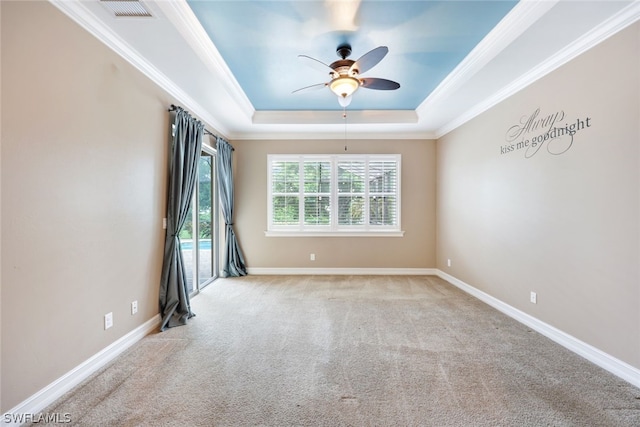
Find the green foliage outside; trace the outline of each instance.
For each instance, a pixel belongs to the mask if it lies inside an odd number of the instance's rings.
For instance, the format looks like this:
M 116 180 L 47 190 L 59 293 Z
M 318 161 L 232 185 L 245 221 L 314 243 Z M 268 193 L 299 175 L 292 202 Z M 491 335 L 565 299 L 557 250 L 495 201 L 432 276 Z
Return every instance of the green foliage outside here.
M 331 191 L 331 164 L 327 161 L 305 161 L 303 167 L 303 185 L 304 205 L 303 220 L 305 225 L 329 225 L 331 221 L 330 197 Z M 283 161 L 272 164 L 273 223 L 277 225 L 300 225 L 301 216 L 299 204 L 300 188 L 300 166 L 298 161 Z M 338 224 L 343 225 L 363 225 L 366 219 L 365 210 L 365 163 L 360 161 L 338 163 L 337 189 L 338 195 L 337 206 Z M 369 176 L 369 193 L 395 193 L 396 177 L 396 164 L 392 162 L 378 162 L 370 165 L 370 172 L 375 169 L 375 176 Z M 392 225 L 396 223 L 395 212 L 396 197 L 387 195 L 369 196 L 369 223 L 377 225 Z
M 199 239 L 210 239 L 212 236 L 212 213 L 211 209 L 212 205 L 212 161 L 213 157 L 209 155 L 201 155 L 198 170 L 199 178 L 198 191 L 198 204 L 199 210 L 198 215 Z M 185 223 L 179 235 L 181 239 L 193 239 L 193 204 L 192 202 Z

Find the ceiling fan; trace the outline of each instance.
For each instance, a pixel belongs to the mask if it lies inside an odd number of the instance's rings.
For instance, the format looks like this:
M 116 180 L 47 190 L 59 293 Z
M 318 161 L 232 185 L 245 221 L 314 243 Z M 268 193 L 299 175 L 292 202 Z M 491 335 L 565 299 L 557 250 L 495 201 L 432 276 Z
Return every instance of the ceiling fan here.
M 298 89 L 292 92 L 292 93 L 329 87 L 332 92 L 337 95 L 340 105 L 344 107 L 350 104 L 352 94 L 360 87 L 378 90 L 395 90 L 399 88 L 400 84 L 394 81 L 380 78 L 368 77 L 362 77 L 361 75 L 376 65 L 385 57 L 388 52 L 388 47 L 384 46 L 380 46 L 366 53 L 356 60 L 347 59 L 350 55 L 352 51 L 351 46 L 346 43 L 338 45 L 336 52 L 341 59 L 337 60 L 329 65 L 317 59 L 304 55 L 298 55 L 299 58 L 314 68 L 324 71 L 329 71 L 331 78 L 330 82 L 320 83 Z

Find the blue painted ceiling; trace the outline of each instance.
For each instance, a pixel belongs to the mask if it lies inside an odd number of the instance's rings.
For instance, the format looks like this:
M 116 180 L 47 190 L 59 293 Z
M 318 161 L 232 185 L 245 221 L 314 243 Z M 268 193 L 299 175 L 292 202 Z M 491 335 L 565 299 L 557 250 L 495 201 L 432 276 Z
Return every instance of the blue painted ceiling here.
M 202 25 L 256 111 L 340 110 L 337 99 L 328 88 L 292 94 L 295 89 L 331 80 L 328 74 L 299 60 L 298 55 L 307 55 L 329 64 L 338 59 L 335 48 L 343 42 L 352 45 L 351 59 L 355 60 L 378 46 L 388 46 L 389 52 L 380 63 L 361 75 L 389 79 L 401 84 L 400 90 L 383 91 L 360 88 L 354 95 L 349 110 L 415 110 L 428 96 L 518 2 L 505 0 L 429 1 L 334 0 L 316 1 L 207 1 L 189 0 L 188 4 Z

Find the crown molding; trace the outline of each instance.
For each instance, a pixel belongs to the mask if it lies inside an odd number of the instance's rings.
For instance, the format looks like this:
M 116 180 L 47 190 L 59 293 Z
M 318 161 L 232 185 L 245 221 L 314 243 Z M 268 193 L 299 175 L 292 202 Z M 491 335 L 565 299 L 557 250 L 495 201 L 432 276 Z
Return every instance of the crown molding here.
M 238 105 L 245 116 L 250 117 L 254 116 L 255 110 L 253 106 L 218 50 L 213 43 L 206 31 L 189 6 L 186 0 L 176 0 L 172 1 L 161 1 L 156 3 L 158 7 L 162 10 L 166 17 L 180 33 L 212 72 L 216 78 L 220 78 L 225 89 Z
M 336 110 L 334 111 L 256 111 L 252 119 L 253 124 L 326 124 L 345 125 L 345 113 L 348 124 L 382 124 L 415 123 L 419 122 L 416 110 L 347 110 L 343 113 L 342 111 Z
M 105 12 L 97 2 L 85 2 L 78 0 L 48 0 L 54 6 L 144 74 L 181 104 L 227 139 L 340 139 L 345 137 L 345 131 L 336 127 L 343 123 L 340 111 L 322 112 L 256 111 L 185 0 L 151 2 L 145 3 L 155 16 L 147 19 L 162 19 L 168 21 L 182 36 L 231 97 L 239 108 L 239 115 L 252 124 L 251 129 L 230 131 L 231 124 L 224 125 L 197 101 L 182 89 L 98 18 Z M 521 0 L 509 13 L 425 100 L 416 110 L 394 111 L 349 111 L 350 138 L 385 139 L 391 137 L 401 139 L 436 139 L 441 137 L 528 86 L 609 37 L 637 21 L 640 15 L 640 1 L 635 1 L 612 17 L 548 59 L 437 128 L 426 129 L 422 118 L 461 88 L 511 43 L 557 4 L 559 0 L 540 1 L 534 0 Z M 357 123 L 371 125 L 359 132 Z M 286 126 L 286 130 L 279 130 L 277 125 Z
M 379 131 L 361 132 L 353 132 L 350 130 L 346 138 L 344 131 L 339 132 L 323 131 L 312 132 L 308 129 L 298 131 L 294 130 L 289 130 L 281 132 L 256 131 L 246 132 L 237 132 L 232 135 L 232 140 L 319 140 L 343 140 L 347 146 L 350 141 L 361 140 L 416 140 L 423 141 L 436 139 L 435 133 L 425 131 L 403 131 L 391 130 L 384 132 Z
M 201 119 L 214 128 L 221 134 L 228 134 L 229 130 L 195 100 L 155 67 L 113 31 L 102 23 L 88 7 L 82 1 L 48 0 L 54 6 L 112 50 L 154 82 Z M 143 19 L 158 19 L 154 17 L 146 17 Z
M 559 0 L 538 1 L 526 0 L 521 0 L 465 58 L 434 90 L 416 109 L 418 113 L 425 110 L 458 89 L 478 72 L 538 20 L 554 7 Z
M 549 74 L 563 65 L 602 42 L 640 19 L 640 2 L 635 1 L 628 6 L 552 56 L 503 88 L 492 96 L 477 104 L 472 108 L 440 128 L 435 133 L 436 138 L 440 138 L 455 129 L 530 85 L 536 81 Z

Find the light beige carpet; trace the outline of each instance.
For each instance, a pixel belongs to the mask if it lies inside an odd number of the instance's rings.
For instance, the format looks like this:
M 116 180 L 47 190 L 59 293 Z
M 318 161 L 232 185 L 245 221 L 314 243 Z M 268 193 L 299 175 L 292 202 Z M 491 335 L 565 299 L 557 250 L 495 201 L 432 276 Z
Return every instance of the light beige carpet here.
M 434 276 L 249 276 L 216 281 L 191 301 L 196 316 L 186 325 L 148 336 L 44 412 L 69 413 L 75 426 L 534 426 L 640 426 L 640 390 L 623 381 Z

